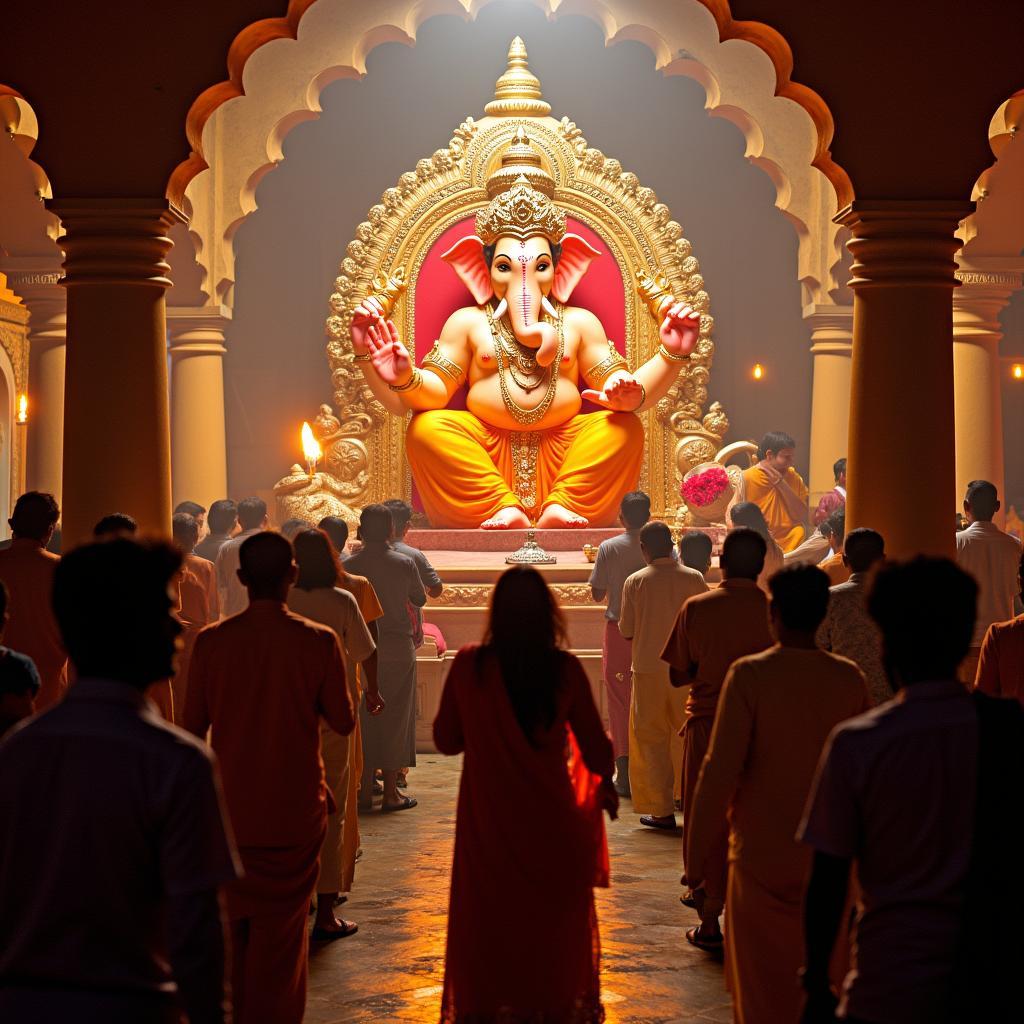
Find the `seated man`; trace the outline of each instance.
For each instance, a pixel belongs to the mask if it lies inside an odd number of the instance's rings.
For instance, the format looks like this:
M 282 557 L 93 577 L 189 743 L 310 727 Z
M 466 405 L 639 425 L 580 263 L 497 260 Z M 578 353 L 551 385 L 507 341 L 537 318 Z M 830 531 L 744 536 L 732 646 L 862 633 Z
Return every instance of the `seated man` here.
M 785 553 L 794 550 L 804 539 L 806 531 L 808 489 L 792 464 L 796 443 L 792 437 L 784 432 L 776 431 L 765 434 L 758 448 L 759 463 L 743 472 L 746 500 L 755 503 L 760 507 L 773 537 Z
M 813 514 L 813 521 L 815 525 L 821 525 L 830 515 L 839 510 L 845 510 L 847 492 L 846 488 L 847 474 L 847 460 L 844 456 L 835 462 L 833 468 L 835 483 L 834 489 L 823 495 L 818 504 Z

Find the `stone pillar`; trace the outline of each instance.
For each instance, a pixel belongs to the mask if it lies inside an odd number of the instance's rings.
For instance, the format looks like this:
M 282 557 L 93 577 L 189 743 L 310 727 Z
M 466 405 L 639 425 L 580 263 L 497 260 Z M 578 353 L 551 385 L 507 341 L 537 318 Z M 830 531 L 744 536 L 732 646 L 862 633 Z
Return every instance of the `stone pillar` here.
M 853 320 L 853 306 L 813 305 L 804 308 L 803 315 L 811 327 L 811 351 L 813 358 L 813 379 L 809 465 L 810 508 L 812 512 L 822 496 L 834 488 L 833 465 L 837 459 L 847 455 Z
M 169 535 L 171 506 L 166 339 L 164 295 L 170 284 L 165 257 L 172 244 L 166 233 L 179 214 L 164 198 L 92 199 L 60 198 L 48 204 L 62 222 L 64 234 L 58 243 L 65 252 L 65 286 L 67 290 L 67 344 L 62 525 L 65 550 L 90 538 L 93 525 L 103 515 L 117 510 L 135 516 L 144 534 Z
M 47 257 L 25 257 L 6 260 L 4 266 L 9 281 L 30 312 L 29 331 L 30 355 L 30 413 L 27 442 L 27 488 L 52 493 L 60 502 L 62 493 L 62 474 L 66 337 L 66 293 L 60 282 L 62 274 L 59 264 Z
M 984 269 L 961 259 L 957 277 L 961 283 L 953 298 L 953 339 L 956 457 L 956 493 L 958 501 L 962 499 L 970 480 L 985 479 L 995 484 L 1004 501 L 1004 463 L 1001 378 L 1002 372 L 998 351 L 1002 333 L 999 316 L 1014 291 L 1021 287 L 1021 261 L 984 259 Z M 1000 526 L 1006 521 L 1004 508 L 996 518 Z
M 889 556 L 900 558 L 922 553 L 952 557 L 955 553 L 954 515 L 957 508 L 954 461 L 952 319 L 957 224 L 971 211 L 971 204 L 957 201 L 857 200 L 836 217 L 854 235 L 848 244 L 854 259 L 850 284 L 855 296 L 850 408 L 847 528 L 870 526 L 884 535 Z
M 182 307 L 168 306 L 167 313 L 171 366 L 171 465 L 173 505 L 185 500 L 195 501 L 208 508 L 213 501 L 227 497 L 227 480 L 223 366 L 225 328 L 231 316 L 228 307 Z

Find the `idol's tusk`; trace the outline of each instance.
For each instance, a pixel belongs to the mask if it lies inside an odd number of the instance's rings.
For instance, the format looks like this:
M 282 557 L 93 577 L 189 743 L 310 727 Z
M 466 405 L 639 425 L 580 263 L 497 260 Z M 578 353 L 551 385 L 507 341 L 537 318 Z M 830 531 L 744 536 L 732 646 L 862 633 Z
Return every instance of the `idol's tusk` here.
M 498 320 L 507 312 L 508 304 L 506 299 L 502 298 L 496 307 L 492 315 L 494 320 Z
M 546 295 L 541 297 L 541 305 L 544 311 L 555 320 L 559 319 L 557 311 Z

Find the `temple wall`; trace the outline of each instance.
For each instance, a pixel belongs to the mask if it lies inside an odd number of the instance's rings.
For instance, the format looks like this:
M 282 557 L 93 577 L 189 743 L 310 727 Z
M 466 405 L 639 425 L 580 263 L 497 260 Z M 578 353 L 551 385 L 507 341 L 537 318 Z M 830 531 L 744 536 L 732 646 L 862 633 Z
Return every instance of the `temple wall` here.
M 285 160 L 258 186 L 258 208 L 237 231 L 234 319 L 227 329 L 226 386 L 229 482 L 232 495 L 264 491 L 297 459 L 297 426 L 332 396 L 323 342 L 327 300 L 344 246 L 379 194 L 420 159 L 446 144 L 453 130 L 466 115 L 481 116 L 511 36 L 522 33 L 555 116 L 569 115 L 583 130 L 590 144 L 615 157 L 666 203 L 694 246 L 711 297 L 716 347 L 710 399 L 722 400 L 733 423 L 730 439 L 754 438 L 766 429 L 784 428 L 798 438 L 797 465 L 806 475 L 811 391 L 810 331 L 801 317 L 801 289 L 796 277 L 797 236 L 775 204 L 775 188 L 766 175 L 744 158 L 744 138 L 732 123 L 707 116 L 703 89 L 690 79 L 660 75 L 646 46 L 628 41 L 606 49 L 598 26 L 584 18 L 562 18 L 551 24 L 535 9 L 486 8 L 471 25 L 452 17 L 433 18 L 421 28 L 415 48 L 386 44 L 371 53 L 364 81 L 339 80 L 323 91 L 321 118 L 296 126 L 284 142 Z M 749 375 L 755 361 L 767 367 L 766 380 L 756 384 Z
M 1015 381 L 1010 374 L 1009 367 L 1015 362 L 1024 363 L 1024 291 L 1017 291 L 999 317 L 1004 333 L 1000 348 L 1004 370 L 1002 379 L 1003 433 L 1005 452 L 1005 505 L 1014 505 L 1020 515 L 1024 518 L 1024 381 Z

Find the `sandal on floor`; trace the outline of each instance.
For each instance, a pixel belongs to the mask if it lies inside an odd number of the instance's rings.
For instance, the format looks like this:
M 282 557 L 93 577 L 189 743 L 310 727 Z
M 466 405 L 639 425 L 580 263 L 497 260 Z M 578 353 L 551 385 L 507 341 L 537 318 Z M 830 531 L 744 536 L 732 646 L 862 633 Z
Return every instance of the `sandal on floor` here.
M 664 818 L 651 815 L 642 815 L 640 818 L 641 825 L 651 828 L 669 831 L 675 831 L 677 827 L 674 815 L 664 817 Z
M 358 926 L 355 922 L 341 921 L 342 927 L 337 930 L 314 927 L 311 933 L 311 940 L 317 942 L 328 942 L 348 937 L 358 932 Z
M 686 930 L 685 937 L 690 944 L 705 951 L 712 952 L 718 952 L 722 950 L 724 946 L 724 937 L 720 934 L 716 936 L 709 938 L 704 937 L 700 931 L 700 926 Z
M 697 900 L 693 890 L 689 890 L 679 897 L 681 904 L 690 909 L 697 909 Z
M 382 804 L 381 809 L 383 813 L 390 813 L 407 810 L 417 806 L 418 802 L 414 797 L 403 796 L 399 803 L 390 805 Z

